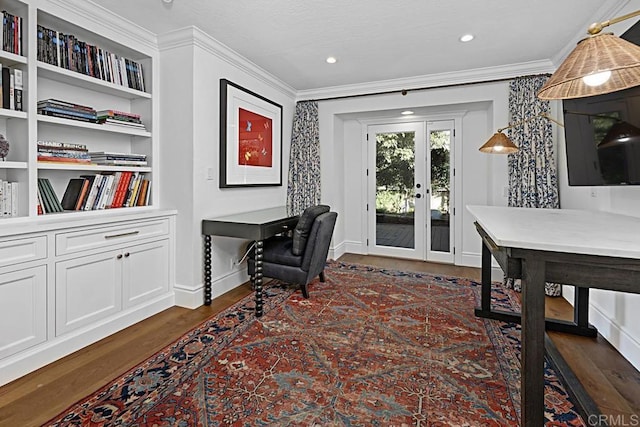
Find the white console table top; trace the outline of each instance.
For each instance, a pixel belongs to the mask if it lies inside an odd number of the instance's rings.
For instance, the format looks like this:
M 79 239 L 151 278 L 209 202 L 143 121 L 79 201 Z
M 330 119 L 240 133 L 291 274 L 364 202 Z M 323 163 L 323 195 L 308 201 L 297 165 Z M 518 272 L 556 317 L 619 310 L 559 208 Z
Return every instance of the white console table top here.
M 566 209 L 543 209 L 469 205 L 467 209 L 489 236 L 498 246 L 558 252 L 640 259 L 640 218 L 607 212 Z

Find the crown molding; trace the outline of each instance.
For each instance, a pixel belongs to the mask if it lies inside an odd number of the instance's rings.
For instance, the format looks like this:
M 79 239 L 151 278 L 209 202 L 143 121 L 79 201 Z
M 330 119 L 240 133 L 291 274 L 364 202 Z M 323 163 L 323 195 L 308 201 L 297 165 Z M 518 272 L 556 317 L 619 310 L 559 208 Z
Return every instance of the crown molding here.
M 605 21 L 614 17 L 626 13 L 623 9 L 627 6 L 629 6 L 630 0 L 619 0 L 616 2 L 604 2 L 585 24 L 581 27 L 580 32 L 573 37 L 569 43 L 553 56 L 550 58 L 554 65 L 554 71 L 566 58 L 573 50 L 576 46 L 578 42 L 588 36 L 587 30 L 592 23 Z M 629 7 L 628 13 L 629 12 L 636 8 Z M 627 29 L 633 22 L 634 21 L 629 21 Z
M 108 36 L 113 39 L 116 40 L 124 34 L 132 41 L 157 53 L 158 47 L 157 38 L 155 34 L 97 4 L 93 1 L 81 0 L 46 0 L 45 4 L 64 10 L 73 16 L 77 16 L 91 23 L 91 26 L 87 25 L 82 25 L 86 28 L 90 28 L 99 34 Z
M 215 39 L 195 26 L 191 26 L 158 35 L 158 45 L 160 52 L 178 48 L 189 47 L 197 47 L 204 50 L 218 58 L 224 61 L 280 92 L 292 99 L 296 98 L 297 93 L 295 89 L 249 60 Z
M 552 73 L 555 69 L 554 64 L 549 60 L 542 60 L 494 67 L 490 67 L 412 77 L 408 78 L 378 81 L 361 84 L 347 85 L 308 90 L 297 91 L 296 101 L 347 96 L 362 95 L 398 91 L 405 89 L 409 90 L 423 89 L 473 83 L 480 83 L 513 78 L 525 75 Z

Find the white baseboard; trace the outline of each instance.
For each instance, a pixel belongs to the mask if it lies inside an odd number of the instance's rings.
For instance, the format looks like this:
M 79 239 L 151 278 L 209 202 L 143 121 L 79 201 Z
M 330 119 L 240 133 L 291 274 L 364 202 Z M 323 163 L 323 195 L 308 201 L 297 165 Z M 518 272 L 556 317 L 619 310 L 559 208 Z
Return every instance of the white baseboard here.
M 217 297 L 241 285 L 249 280 L 245 264 L 244 268 L 236 269 L 225 275 L 212 279 L 212 299 Z M 178 285 L 174 285 L 174 291 L 176 296 L 175 300 L 177 306 L 193 309 L 204 305 L 204 284 L 201 283 L 193 287 L 189 287 Z
M 333 247 L 329 248 L 328 259 L 332 259 L 335 260 L 347 252 L 345 242 L 343 242 Z
M 175 301 L 173 293 L 169 293 L 132 308 L 121 312 L 85 327 L 77 329 L 58 337 L 54 337 L 43 343 L 4 359 L 0 363 L 0 386 L 6 384 L 39 368 L 57 360 L 125 328 L 141 321 L 168 308 L 174 306 Z
M 205 285 L 201 284 L 194 288 L 183 287 L 179 285 L 174 285 L 175 301 L 175 305 L 186 308 L 193 309 L 203 305 L 204 297 L 204 286 Z
M 358 241 L 352 241 L 344 240 L 343 244 L 345 248 L 345 252 L 343 253 L 362 254 L 366 254 L 366 247 L 362 242 Z
M 590 304 L 589 311 L 589 321 L 597 328 L 599 333 L 615 348 L 638 370 L 640 370 L 640 343 L 630 335 L 621 327 L 609 318 L 606 314 L 593 304 Z

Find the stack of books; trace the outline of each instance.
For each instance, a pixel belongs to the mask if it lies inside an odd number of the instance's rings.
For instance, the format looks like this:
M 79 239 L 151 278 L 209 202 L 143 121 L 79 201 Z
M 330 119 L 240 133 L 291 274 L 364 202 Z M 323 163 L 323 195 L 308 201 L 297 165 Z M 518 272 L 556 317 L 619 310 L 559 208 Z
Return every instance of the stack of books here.
M 97 112 L 98 123 L 142 130 L 146 130 L 144 125 L 141 120 L 141 116 L 138 114 L 113 110 L 102 110 Z
M 37 106 L 39 114 L 75 120 L 85 121 L 93 123 L 97 123 L 97 111 L 91 107 L 54 99 L 38 100 Z
M 92 164 L 91 157 L 86 145 L 82 144 L 64 143 L 49 141 L 38 141 L 37 146 L 37 160 L 40 162 L 67 163 L 80 164 Z
M 90 152 L 91 162 L 101 165 L 116 166 L 147 166 L 146 155 L 142 154 L 127 153 L 107 152 L 102 151 L 98 152 Z
M 79 178 L 70 179 L 62 200 L 62 207 L 66 210 L 97 210 L 148 205 L 150 196 L 150 182 L 143 173 L 123 171 L 111 174 L 107 173 L 92 175 L 83 175 Z

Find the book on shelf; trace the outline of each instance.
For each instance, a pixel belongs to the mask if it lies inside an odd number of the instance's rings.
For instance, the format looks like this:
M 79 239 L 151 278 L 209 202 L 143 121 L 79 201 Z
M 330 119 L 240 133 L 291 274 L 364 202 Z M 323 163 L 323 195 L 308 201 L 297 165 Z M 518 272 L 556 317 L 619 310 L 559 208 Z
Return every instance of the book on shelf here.
M 91 157 L 85 144 L 62 143 L 47 141 L 37 141 L 37 160 L 40 162 L 61 163 L 86 164 L 92 164 Z
M 115 166 L 147 166 L 146 155 L 142 154 L 128 153 L 104 152 L 90 152 L 91 161 L 97 164 Z
M 65 143 L 53 141 L 42 140 L 38 140 L 37 143 L 38 147 L 54 148 L 65 149 L 72 149 L 88 151 L 86 144 L 69 143 Z
M 61 205 L 53 188 L 48 178 L 38 178 L 38 189 L 40 193 L 42 201 L 44 202 L 44 212 L 47 213 L 61 212 L 64 210 Z
M 22 70 L 16 68 L 11 70 L 14 76 L 14 86 L 15 110 L 19 111 L 23 111 L 23 77 Z
M 6 218 L 11 217 L 18 217 L 19 193 L 18 189 L 19 187 L 19 183 L 0 179 L 0 217 Z
M 23 55 L 22 44 L 23 18 L 19 16 L 13 15 L 6 11 L 2 11 L 3 17 L 2 26 L 3 24 L 3 30 L 0 34 L 1 46 L 3 50 L 18 55 Z
M 55 112 L 45 109 L 38 109 L 38 114 L 54 117 L 67 119 L 80 121 L 92 123 L 97 123 L 97 119 L 86 118 L 64 113 Z
M 55 107 L 63 109 L 72 110 L 82 112 L 90 113 L 93 115 L 97 114 L 96 110 L 92 107 L 70 102 L 51 98 L 46 99 L 38 101 L 38 106 L 48 106 Z
M 86 180 L 82 178 L 75 178 L 70 180 L 63 195 L 61 203 L 63 210 L 76 210 L 76 206 L 79 198 L 81 197 L 82 190 L 85 185 Z
M 37 25 L 37 60 L 118 85 L 141 91 L 145 90 L 142 66 L 139 62 L 117 55 L 102 48 L 78 39 L 73 35 L 47 28 L 41 25 Z
M 98 118 L 114 118 L 122 120 L 129 120 L 138 121 L 141 119 L 141 115 L 136 113 L 127 112 L 116 110 L 110 109 L 105 110 L 101 110 L 97 111 Z
M 117 126 L 125 128 L 133 129 L 146 130 L 145 124 L 140 123 L 136 123 L 128 121 L 123 121 L 116 119 L 102 119 L 98 118 L 98 123 L 101 124 L 111 126 Z
M 1 71 L 2 77 L 2 108 L 7 109 L 11 109 L 11 100 L 13 93 L 11 86 L 10 69 L 6 67 L 2 67 Z

